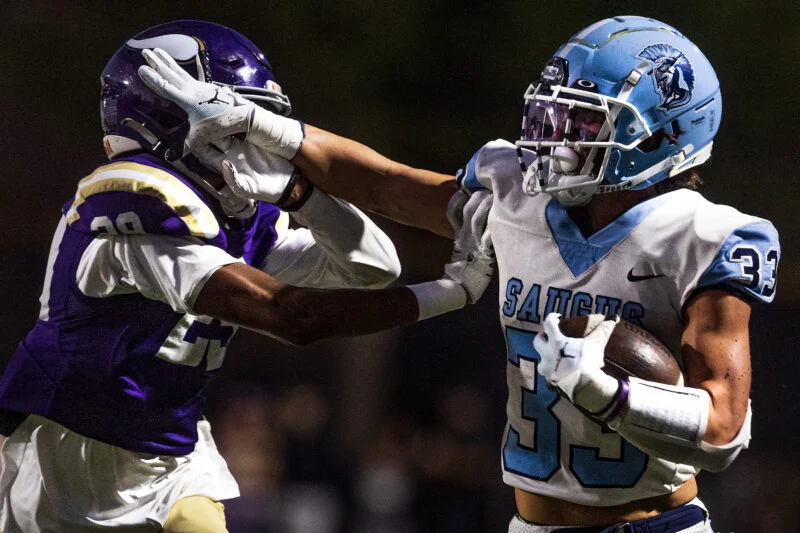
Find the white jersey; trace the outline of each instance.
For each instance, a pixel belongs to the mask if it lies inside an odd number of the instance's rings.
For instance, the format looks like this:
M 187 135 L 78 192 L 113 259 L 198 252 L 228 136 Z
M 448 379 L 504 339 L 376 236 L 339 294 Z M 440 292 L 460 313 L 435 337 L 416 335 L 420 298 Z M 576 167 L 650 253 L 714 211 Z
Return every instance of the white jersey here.
M 541 328 L 541 321 L 550 311 L 572 316 L 594 313 L 616 314 L 649 330 L 680 358 L 680 339 L 684 323 L 681 309 L 698 289 L 713 287 L 732 291 L 744 297 L 768 301 L 773 298 L 779 249 L 775 229 L 768 221 L 740 213 L 732 208 L 713 204 L 694 191 L 680 190 L 657 196 L 635 206 L 588 239 L 582 235 L 561 204 L 545 193 L 531 198 L 521 188 L 522 177 L 516 148 L 506 141 L 493 141 L 482 148 L 469 163 L 463 184 L 492 188 L 495 201 L 488 222 L 498 260 L 500 317 L 507 346 L 508 421 L 503 439 L 502 460 L 504 483 L 530 492 L 586 505 L 609 506 L 673 491 L 697 473 L 695 468 L 647 455 L 612 431 L 593 422 L 547 386 L 546 379 L 537 373 L 538 355 L 533 347 L 533 338 Z M 522 151 L 529 164 L 536 156 L 530 151 Z

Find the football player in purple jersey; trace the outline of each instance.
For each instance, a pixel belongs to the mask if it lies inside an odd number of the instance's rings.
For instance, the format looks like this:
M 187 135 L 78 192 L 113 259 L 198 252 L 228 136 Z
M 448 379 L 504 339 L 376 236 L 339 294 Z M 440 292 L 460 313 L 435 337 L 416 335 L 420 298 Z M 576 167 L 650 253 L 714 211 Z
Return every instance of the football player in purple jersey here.
M 101 116 L 108 160 L 79 182 L 75 195 L 64 204 L 47 263 L 38 321 L 15 351 L 0 381 L 0 418 L 4 436 L 0 482 L 0 530 L 6 533 L 105 531 L 225 532 L 222 501 L 238 496 L 238 487 L 216 447 L 203 414 L 204 389 L 216 374 L 238 325 L 296 344 L 306 344 L 320 338 L 370 333 L 464 306 L 484 292 L 493 271 L 489 248 L 471 236 L 482 234 L 489 202 L 454 203 L 452 227 L 442 213 L 443 232 L 462 235 L 445 279 L 413 286 L 378 290 L 395 280 L 401 268 L 392 242 L 358 209 L 311 186 L 290 162 L 236 139 L 226 142 L 227 158 L 267 175 L 282 187 L 245 198 L 234 193 L 217 167 L 204 164 L 182 149 L 192 116 L 150 90 L 138 77 L 144 50 L 159 48 L 186 78 L 211 85 L 199 107 L 214 109 L 228 102 L 252 104 L 283 117 L 291 111 L 289 100 L 282 92 L 263 53 L 245 36 L 218 24 L 181 20 L 153 27 L 128 40 L 110 59 L 102 74 Z M 428 293 L 448 294 L 447 305 L 424 306 Z M 288 229 L 288 212 L 302 228 Z
M 518 513 L 508 525 L 511 533 L 648 531 L 662 533 L 712 532 L 708 513 L 698 497 L 695 476 L 699 470 L 722 471 L 749 442 L 751 425 L 749 321 L 752 303 L 773 301 L 780 250 L 776 231 L 770 222 L 706 200 L 697 190 L 698 179 L 691 169 L 708 160 L 721 118 L 721 92 L 715 71 L 701 51 L 675 28 L 649 18 L 630 16 L 604 19 L 578 32 L 557 50 L 525 94 L 521 137 L 514 143 L 496 139 L 482 147 L 456 177 L 418 169 L 394 162 L 355 142 L 245 104 L 201 106 L 210 89 L 173 75 L 176 67 L 156 53 L 141 70 L 142 77 L 156 92 L 182 106 L 193 118 L 187 141 L 194 154 L 221 170 L 240 195 L 250 198 L 281 184 L 250 165 L 234 150 L 220 156 L 233 135 L 244 135 L 247 142 L 292 161 L 316 186 L 397 220 L 443 232 L 446 191 L 459 183 L 466 196 L 492 192 L 488 229 L 498 260 L 500 318 L 507 344 L 508 418 L 502 448 L 503 479 L 514 488 Z M 683 368 L 683 383 L 663 384 L 634 378 L 619 380 L 603 371 L 603 350 L 618 316 L 644 327 L 669 346 Z M 590 315 L 591 333 L 583 339 L 565 337 L 559 330 L 560 316 Z

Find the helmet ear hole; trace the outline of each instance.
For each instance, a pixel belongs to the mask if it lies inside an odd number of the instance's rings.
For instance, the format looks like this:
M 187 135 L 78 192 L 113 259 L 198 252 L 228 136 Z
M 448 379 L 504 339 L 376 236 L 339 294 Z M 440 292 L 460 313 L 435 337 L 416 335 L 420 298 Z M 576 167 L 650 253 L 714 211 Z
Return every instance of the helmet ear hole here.
M 185 120 L 185 118 L 177 116 L 176 115 L 160 109 L 153 109 L 148 114 L 149 118 L 155 122 L 159 126 L 162 131 L 172 131 L 181 126 Z
M 663 128 L 658 130 L 651 136 L 638 144 L 637 148 L 644 153 L 648 153 L 658 149 L 661 145 L 665 137 L 665 131 Z

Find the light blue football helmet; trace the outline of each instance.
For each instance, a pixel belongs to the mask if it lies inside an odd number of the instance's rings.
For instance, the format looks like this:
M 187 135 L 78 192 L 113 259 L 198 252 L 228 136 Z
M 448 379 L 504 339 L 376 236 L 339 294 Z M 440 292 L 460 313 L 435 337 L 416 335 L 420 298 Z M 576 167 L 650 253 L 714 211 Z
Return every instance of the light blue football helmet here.
M 516 142 L 525 176 L 524 187 L 529 195 L 549 193 L 566 205 L 584 205 L 593 195 L 629 189 L 643 189 L 708 160 L 721 117 L 721 96 L 718 79 L 712 66 L 697 46 L 672 27 L 653 19 L 635 16 L 624 16 L 602 20 L 578 32 L 559 48 L 546 66 L 539 81 L 526 90 L 521 140 Z M 535 149 L 538 156 L 533 164 L 525 166 L 521 148 Z

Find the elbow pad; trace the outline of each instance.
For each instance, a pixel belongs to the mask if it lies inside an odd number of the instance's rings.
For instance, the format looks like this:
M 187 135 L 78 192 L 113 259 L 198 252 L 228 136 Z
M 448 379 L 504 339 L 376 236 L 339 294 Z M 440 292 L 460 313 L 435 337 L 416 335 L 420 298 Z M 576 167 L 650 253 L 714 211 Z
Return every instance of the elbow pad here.
M 704 441 L 710 406 L 710 396 L 704 389 L 666 385 L 631 377 L 627 402 L 620 415 L 608 422 L 609 426 L 630 442 L 649 454 L 675 462 L 714 472 L 722 471 L 729 466 L 743 448 L 747 448 L 750 438 L 752 412 L 749 403 L 745 420 L 734 439 L 725 445 L 715 446 Z
M 751 435 L 751 425 L 752 411 L 750 402 L 749 402 L 746 416 L 742 426 L 732 441 L 727 444 L 719 446 L 713 445 L 701 440 L 699 447 L 704 457 L 706 465 L 700 467 L 713 472 L 718 472 L 727 468 L 734 460 L 742 449 L 748 448 Z

